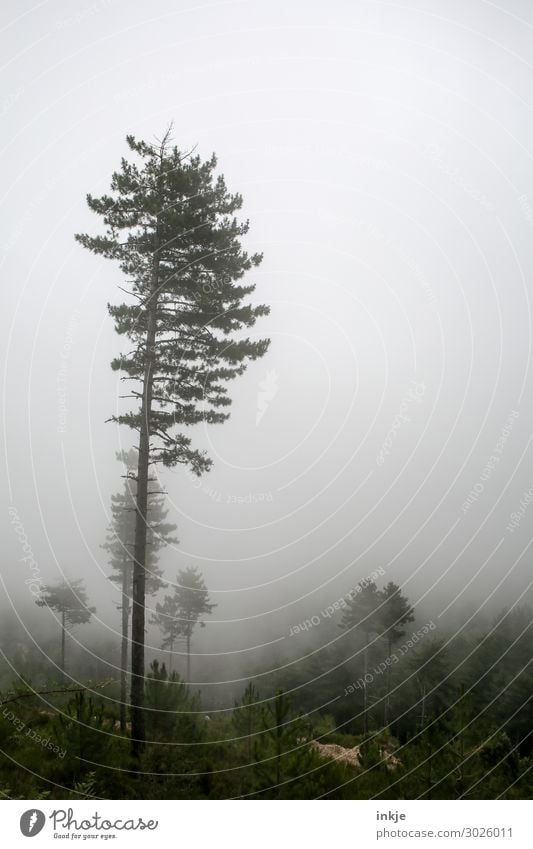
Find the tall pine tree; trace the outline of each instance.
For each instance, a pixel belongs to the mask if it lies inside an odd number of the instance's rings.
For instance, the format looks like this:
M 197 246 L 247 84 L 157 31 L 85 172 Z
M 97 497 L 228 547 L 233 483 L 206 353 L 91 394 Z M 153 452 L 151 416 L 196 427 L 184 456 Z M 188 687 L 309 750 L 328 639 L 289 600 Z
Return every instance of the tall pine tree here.
M 194 447 L 182 428 L 202 422 L 217 423 L 228 419 L 227 407 L 231 402 L 225 383 L 244 372 L 247 362 L 265 354 L 269 340 L 248 338 L 241 332 L 269 312 L 268 307 L 245 301 L 256 286 L 241 283 L 244 274 L 260 264 L 261 254 L 249 255 L 240 245 L 249 223 L 237 221 L 235 214 L 242 206 L 242 196 L 228 192 L 223 176 L 215 177 L 216 157 L 202 162 L 199 157 L 181 153 L 170 141 L 170 129 L 156 146 L 128 136 L 126 141 L 137 161 L 122 160 L 111 181 L 111 194 L 98 198 L 87 195 L 88 206 L 103 219 L 104 235 L 77 234 L 76 239 L 90 251 L 116 261 L 129 281 L 131 302 L 108 306 L 117 331 L 129 339 L 128 351 L 114 360 L 111 367 L 123 372 L 123 379 L 131 382 L 132 409 L 112 418 L 138 431 L 138 454 L 132 624 L 132 755 L 137 758 L 144 747 L 144 677 L 146 546 L 149 464 L 184 464 L 200 475 L 210 467 L 210 458 Z

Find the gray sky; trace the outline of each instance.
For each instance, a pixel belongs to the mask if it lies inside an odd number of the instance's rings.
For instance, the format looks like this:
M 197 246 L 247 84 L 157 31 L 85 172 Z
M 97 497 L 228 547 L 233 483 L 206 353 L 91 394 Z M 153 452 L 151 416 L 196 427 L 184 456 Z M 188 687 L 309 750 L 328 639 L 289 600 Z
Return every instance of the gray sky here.
M 107 423 L 121 390 L 108 363 L 120 348 L 105 304 L 121 300 L 119 269 L 75 245 L 73 232 L 95 231 L 100 224 L 85 206 L 85 193 L 102 193 L 126 149 L 127 132 L 153 141 L 173 119 L 175 143 L 207 158 L 214 149 L 230 189 L 242 192 L 251 227 L 247 245 L 266 254 L 257 273 L 257 301 L 272 304 L 272 314 L 256 330 L 273 338 L 270 353 L 233 386 L 232 418 L 222 427 L 199 428 L 195 436 L 215 460 L 213 471 L 198 484 L 181 467 L 161 474 L 182 543 L 161 559 L 168 577 L 189 563 L 199 566 L 218 606 L 201 643 L 241 648 L 286 635 L 288 625 L 338 597 L 378 566 L 433 612 L 515 603 L 531 581 L 532 466 L 531 291 L 533 205 L 531 130 L 533 11 L 525 2 L 417 0 L 413 2 L 171 2 L 45 2 L 4 2 L 0 107 L 2 182 L 0 246 L 4 304 L 1 312 L 6 474 L 2 595 L 21 612 L 33 601 L 23 581 L 30 575 L 7 508 L 16 510 L 43 580 L 83 576 L 106 624 L 117 627 L 102 544 L 111 494 L 122 486 L 115 450 L 131 444 L 130 433 Z

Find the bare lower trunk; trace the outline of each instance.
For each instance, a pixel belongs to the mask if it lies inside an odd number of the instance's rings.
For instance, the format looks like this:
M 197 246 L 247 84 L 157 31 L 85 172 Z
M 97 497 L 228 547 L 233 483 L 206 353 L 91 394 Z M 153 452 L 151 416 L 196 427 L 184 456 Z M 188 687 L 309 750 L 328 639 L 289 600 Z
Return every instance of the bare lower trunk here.
M 156 250 L 153 263 L 153 283 L 152 294 L 147 306 L 147 323 L 144 376 L 140 423 L 136 502 L 136 514 L 133 577 L 132 602 L 131 700 L 131 752 L 134 759 L 138 759 L 144 748 L 145 740 L 144 696 L 145 642 L 145 603 L 148 478 L 150 458 L 150 428 L 157 315 L 157 297 L 158 259 Z
M 386 688 L 387 690 L 386 695 L 384 715 L 384 726 L 388 727 L 390 720 L 390 702 L 391 680 L 391 664 L 392 646 L 392 642 L 390 638 L 388 640 L 388 658 L 387 671 Z
M 120 696 L 120 729 L 123 734 L 126 730 L 127 714 L 127 678 L 128 656 L 128 647 L 130 604 L 128 593 L 128 579 L 127 568 L 126 565 L 123 571 L 122 590 L 122 627 L 121 650 Z
M 432 787 L 432 756 L 431 747 L 428 741 L 427 746 L 427 760 L 426 771 L 426 792 L 430 791 Z
M 368 725 L 368 709 L 367 686 L 366 678 L 368 670 L 368 642 L 369 638 L 366 634 L 366 641 L 363 656 L 364 665 L 363 686 L 363 706 L 364 736 L 368 735 L 369 726 Z
M 169 647 L 169 651 L 168 653 L 169 657 L 168 662 L 168 673 L 170 679 L 172 672 L 173 648 L 173 642 L 171 642 Z
M 65 612 L 63 609 L 62 613 L 61 624 L 61 665 L 62 677 L 64 678 L 66 677 L 65 672 Z
M 187 684 L 191 683 L 190 682 L 191 676 L 191 654 L 190 656 L 191 648 L 191 635 L 187 634 L 186 642 L 187 660 Z
M 425 725 L 426 709 L 426 686 L 424 683 L 422 690 L 421 716 L 421 725 L 423 729 Z

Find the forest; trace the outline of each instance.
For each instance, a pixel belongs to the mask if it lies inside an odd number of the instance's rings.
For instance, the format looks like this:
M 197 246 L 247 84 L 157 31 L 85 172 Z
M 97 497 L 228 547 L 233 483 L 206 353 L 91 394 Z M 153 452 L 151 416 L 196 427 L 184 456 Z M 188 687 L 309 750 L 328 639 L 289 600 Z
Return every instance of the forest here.
M 146 744 L 141 754 L 131 759 L 131 727 L 116 670 L 121 658 L 120 646 L 98 643 L 97 655 L 110 657 L 110 664 L 94 663 L 92 651 L 68 647 L 67 666 L 75 670 L 76 684 L 59 680 L 42 657 L 61 658 L 59 633 L 42 645 L 40 658 L 13 621 L 3 620 L 1 639 L 9 662 L 2 665 L 0 731 L 3 756 L 0 774 L 2 794 L 10 798 L 54 799 L 99 798 L 225 799 L 234 798 L 295 799 L 529 799 L 532 791 L 533 737 L 531 730 L 531 700 L 533 689 L 531 609 L 503 610 L 492 622 L 474 623 L 448 633 L 430 621 L 421 623 L 398 586 L 390 582 L 380 588 L 370 579 L 357 585 L 319 626 L 328 631 L 324 648 L 308 642 L 308 660 L 269 659 L 278 671 L 269 676 L 267 686 L 248 669 L 249 684 L 220 687 L 215 700 L 199 688 L 189 687 L 167 659 L 167 652 L 149 662 L 145 684 Z M 181 576 L 182 585 L 158 607 L 158 616 L 165 616 L 169 627 L 161 629 L 162 647 L 168 649 L 174 637 L 185 645 L 210 609 L 200 574 Z M 67 598 L 54 596 L 60 612 Z M 192 585 L 201 591 L 190 601 Z
M 5 307 L 0 311 L 3 376 L 2 459 L 6 525 L 0 573 L 0 796 L 14 812 L 17 800 L 53 802 L 91 800 L 371 800 L 507 800 L 533 799 L 532 338 L 533 201 L 527 3 L 318 2 L 124 3 L 102 0 L 77 9 L 63 0 L 6 10 L 3 116 L 4 220 L 0 235 Z M 295 841 L 305 833 L 294 817 Z
M 191 685 L 191 647 L 198 627 L 205 627 L 215 607 L 199 568 L 190 565 L 169 580 L 159 566 L 160 551 L 179 542 L 155 468 L 181 464 L 200 478 L 213 461 L 193 444 L 186 427 L 202 422 L 223 424 L 231 401 L 226 384 L 243 373 L 248 362 L 266 354 L 269 339 L 250 340 L 242 331 L 268 316 L 268 306 L 246 303 L 256 286 L 244 277 L 261 263 L 261 254 L 249 255 L 240 244 L 249 227 L 235 218 L 243 199 L 227 190 L 223 177 L 215 175 L 216 158 L 205 161 L 170 144 L 171 127 L 157 145 L 127 137 L 133 161 L 122 159 L 120 170 L 112 175 L 110 195 L 87 196 L 88 207 L 103 219 L 104 233 L 75 236 L 84 248 L 117 262 L 128 283 L 129 301 L 108 307 L 117 332 L 129 345 L 111 364 L 124 384 L 126 406 L 112 418 L 135 434 L 134 447 L 116 453 L 123 470 L 122 485 L 111 499 L 109 527 L 100 547 L 119 595 L 120 643 L 100 646 L 95 670 L 89 660 L 91 650 L 78 651 L 70 636 L 96 617 L 82 578 L 33 587 L 36 606 L 46 609 L 57 623 L 57 644 L 39 645 L 40 658 L 14 621 L 4 620 L 0 737 L 4 755 L 0 771 L 1 793 L 8 798 L 145 798 L 518 799 L 531 797 L 533 756 L 531 718 L 533 637 L 531 610 L 524 605 L 502 610 L 491 622 L 466 622 L 454 632 L 421 619 L 398 583 L 384 580 L 381 566 L 349 588 L 343 596 L 291 627 L 289 637 L 305 634 L 309 648 L 296 660 L 282 656 L 269 659 L 272 669 L 266 685 L 248 669 L 245 687 L 227 686 L 215 699 Z M 159 633 L 161 656 L 146 657 L 145 634 L 148 624 Z M 172 667 L 177 647 L 186 660 L 180 673 Z M 233 707 L 219 707 L 223 694 Z M 311 638 L 320 630 L 319 645 Z

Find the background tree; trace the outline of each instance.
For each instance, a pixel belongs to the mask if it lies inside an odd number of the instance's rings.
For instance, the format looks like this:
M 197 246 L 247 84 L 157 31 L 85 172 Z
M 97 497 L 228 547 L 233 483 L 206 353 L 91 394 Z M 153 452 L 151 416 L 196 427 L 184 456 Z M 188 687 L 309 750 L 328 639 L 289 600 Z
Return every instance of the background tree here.
M 190 660 L 192 635 L 197 624 L 204 628 L 206 623 L 200 620 L 201 616 L 210 614 L 216 605 L 210 602 L 208 591 L 202 576 L 195 567 L 188 567 L 178 573 L 175 589 L 173 595 L 166 595 L 163 604 L 156 604 L 156 612 L 152 619 L 152 623 L 157 625 L 165 635 L 162 647 L 172 652 L 175 643 L 180 637 L 185 641 L 187 661 L 187 683 L 190 683 L 191 664 Z
M 40 597 L 35 603 L 41 607 L 47 607 L 59 615 L 61 624 L 61 655 L 60 666 L 64 675 L 65 672 L 65 643 L 66 631 L 71 627 L 88 622 L 97 609 L 88 605 L 88 599 L 83 580 L 79 579 L 68 583 L 65 581 L 57 584 L 44 587 Z
M 357 634 L 361 634 L 363 645 L 362 651 L 363 657 L 363 725 L 365 736 L 368 732 L 368 652 L 371 636 L 379 632 L 380 625 L 379 614 L 380 596 L 374 581 L 362 581 L 353 589 L 345 599 L 346 603 L 343 613 L 340 627 L 348 631 L 353 631 Z
M 386 692 L 384 712 L 384 726 L 388 725 L 390 721 L 391 662 L 393 645 L 405 634 L 404 625 L 415 620 L 413 609 L 407 598 L 403 595 L 399 586 L 393 582 L 388 582 L 379 595 L 381 602 L 379 613 L 379 620 L 383 636 L 387 642 L 387 655 Z
M 189 689 L 175 672 L 169 676 L 164 663 L 153 660 L 146 681 L 146 718 L 147 740 L 155 744 L 146 748 L 141 761 L 143 772 L 142 794 L 149 793 L 149 798 L 159 798 L 170 790 L 173 798 L 195 798 L 204 768 L 204 747 L 198 744 L 205 739 L 207 723 L 201 709 L 199 694 L 192 694 Z M 179 770 L 176 776 L 176 759 L 179 752 Z
M 420 728 L 423 729 L 428 719 L 435 717 L 441 712 L 445 704 L 445 698 L 442 692 L 443 685 L 448 674 L 449 666 L 448 652 L 442 639 L 434 639 L 423 645 L 409 658 L 409 666 L 414 674 L 418 692 L 417 702 L 419 706 L 418 717 Z
M 183 636 L 182 623 L 178 614 L 178 596 L 174 593 L 170 595 L 165 595 L 163 603 L 157 602 L 155 606 L 155 612 L 152 616 L 150 622 L 159 628 L 163 635 L 163 639 L 161 644 L 161 648 L 169 652 L 168 661 L 168 670 L 170 675 L 172 672 L 172 665 L 174 648 L 178 641 Z
M 231 403 L 225 383 L 244 372 L 247 362 L 262 356 L 268 348 L 268 339 L 250 340 L 241 331 L 254 325 L 257 318 L 268 314 L 268 307 L 244 302 L 256 287 L 240 283 L 244 274 L 261 262 L 261 254 L 248 255 L 241 247 L 241 238 L 248 232 L 248 222 L 241 223 L 234 217 L 242 204 L 242 196 L 229 193 L 222 176 L 215 177 L 216 157 L 201 163 L 200 157 L 184 154 L 170 144 L 170 129 L 156 146 L 127 136 L 128 147 L 141 163 L 121 160 L 121 170 L 112 175 L 110 196 L 87 197 L 89 207 L 102 217 L 106 234 L 94 237 L 78 233 L 77 240 L 92 252 L 117 261 L 130 282 L 132 302 L 108 306 L 118 333 L 127 336 L 133 347 L 113 361 L 112 367 L 124 372 L 123 379 L 134 384 L 128 397 L 135 401 L 134 409 L 112 418 L 139 433 L 137 478 L 132 621 L 132 755 L 139 756 L 145 735 L 143 710 L 144 692 L 145 581 L 149 464 L 160 462 L 169 467 L 181 462 L 200 476 L 212 463 L 203 452 L 194 449 L 181 428 L 201 422 L 218 423 L 229 417 L 223 409 Z
M 147 727 L 151 741 L 170 742 L 177 740 L 183 743 L 191 743 L 196 740 L 200 739 L 205 721 L 200 712 L 200 706 L 197 696 L 191 695 L 186 685 L 175 672 L 169 675 L 164 664 L 160 664 L 155 660 L 151 663 L 146 685 Z
M 105 719 L 103 703 L 94 703 L 92 696 L 87 696 L 85 690 L 75 694 L 62 711 L 58 713 L 53 722 L 54 736 L 58 746 L 68 753 L 63 769 L 63 777 L 72 782 L 78 780 L 91 769 L 91 761 L 96 761 L 101 765 L 106 763 L 106 757 L 113 739 L 109 732 L 112 726 L 109 721 Z
M 262 713 L 259 702 L 260 698 L 259 693 L 251 681 L 247 686 L 240 701 L 235 703 L 235 707 L 233 713 L 232 722 L 238 737 L 243 738 L 244 745 L 249 764 L 251 762 L 253 753 L 253 746 L 255 738 L 259 730 Z
M 303 786 L 306 778 L 313 765 L 314 753 L 308 743 L 308 727 L 300 716 L 294 714 L 290 698 L 283 691 L 277 690 L 275 696 L 262 708 L 261 730 L 254 745 L 256 783 L 265 798 L 299 798 L 300 788 L 305 793 Z
M 160 663 L 154 665 L 146 680 L 146 714 L 148 739 L 153 740 L 140 761 L 144 781 L 132 778 L 128 737 L 115 733 L 116 717 L 111 701 L 99 692 L 107 682 L 85 687 L 50 684 L 47 666 L 26 635 L 28 660 L 23 679 L 19 668 L 13 682 L 13 654 L 8 654 L 0 665 L 0 747 L 6 756 L 0 760 L 0 791 L 9 798 L 66 800 L 90 794 L 99 798 L 168 799 L 256 797 L 358 799 L 532 799 L 533 741 L 531 727 L 533 631 L 530 610 L 502 611 L 493 623 L 490 617 L 467 623 L 458 636 L 456 626 L 438 621 L 437 642 L 426 636 L 399 661 L 406 678 L 394 699 L 395 710 L 403 715 L 395 720 L 395 738 L 388 728 L 366 736 L 347 733 L 348 717 L 340 722 L 330 715 L 331 694 L 343 693 L 342 685 L 333 681 L 327 694 L 304 669 L 291 683 L 293 709 L 281 693 L 261 705 L 261 717 L 254 733 L 254 757 L 251 766 L 241 733 L 236 733 L 235 713 L 217 710 L 220 702 L 211 700 L 205 716 L 199 699 L 174 675 L 169 677 Z M 358 746 L 361 768 L 333 759 L 313 745 L 315 740 L 349 749 Z M 100 651 L 92 627 L 86 652 L 76 653 L 76 679 L 91 678 L 94 652 Z M 383 640 L 371 638 L 370 656 L 383 657 Z M 420 697 L 426 679 L 426 721 L 422 722 Z M 333 657 L 328 652 L 322 660 L 322 675 L 331 668 Z M 290 654 L 271 658 L 273 666 L 292 660 Z M 355 631 L 342 642 L 353 647 Z M 77 693 L 86 690 L 86 697 L 68 702 Z M 351 699 L 340 697 L 346 708 L 351 713 Z M 302 682 L 308 681 L 311 696 L 305 696 Z M 237 714 L 247 714 L 246 698 Z M 444 641 L 446 655 L 437 648 Z M 335 663 L 343 662 L 341 649 Z M 226 702 L 232 691 L 225 689 Z
M 113 570 L 109 578 L 121 587 L 121 626 L 120 727 L 123 732 L 126 726 L 126 717 L 129 626 L 130 619 L 133 576 L 133 556 L 136 514 L 136 480 L 130 476 L 135 468 L 136 456 L 134 451 L 118 453 L 116 458 L 124 462 L 127 473 L 122 492 L 111 497 L 111 521 L 103 548 L 109 553 L 109 562 Z M 158 563 L 159 552 L 165 545 L 177 543 L 177 539 L 172 536 L 176 529 L 176 525 L 165 521 L 169 511 L 165 508 L 165 496 L 154 492 L 148 496 L 148 516 L 146 570 L 146 592 L 152 596 L 165 585 Z

